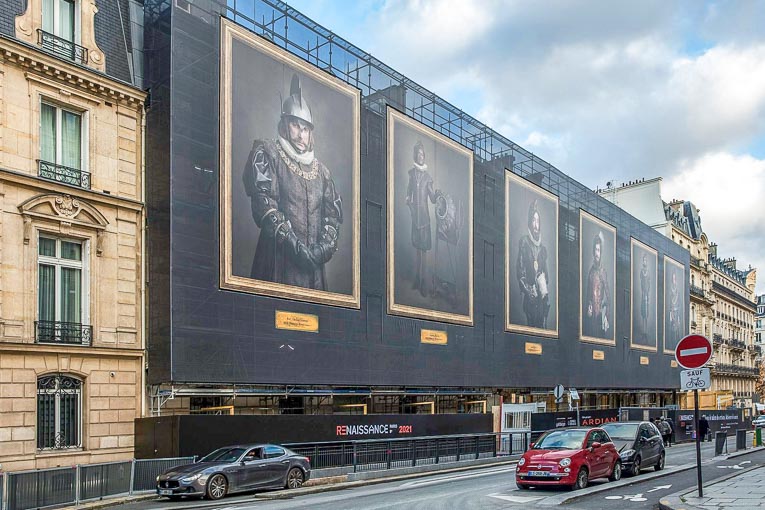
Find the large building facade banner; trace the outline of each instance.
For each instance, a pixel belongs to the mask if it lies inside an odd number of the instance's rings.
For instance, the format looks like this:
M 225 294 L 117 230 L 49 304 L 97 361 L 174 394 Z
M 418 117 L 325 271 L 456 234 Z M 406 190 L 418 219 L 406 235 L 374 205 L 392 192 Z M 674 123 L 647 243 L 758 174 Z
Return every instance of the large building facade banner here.
M 616 316 L 615 318 L 616 274 L 616 229 L 610 225 L 580 209 L 580 308 L 579 334 L 582 341 L 615 346 Z
M 678 343 L 685 335 L 685 326 L 687 322 L 685 316 L 685 266 L 665 255 L 664 260 L 664 335 L 663 350 L 665 354 L 673 354 Z
M 387 237 L 388 254 L 387 288 L 389 313 L 446 322 L 473 325 L 473 155 L 471 151 L 389 107 L 387 114 L 388 140 L 388 222 Z
M 505 262 L 506 270 L 505 295 L 505 330 L 552 337 L 558 337 L 558 197 L 509 171 L 505 171 L 505 188 L 506 205 L 505 216 Z
M 357 89 L 323 72 L 246 30 L 224 20 L 222 24 L 221 93 L 221 175 L 220 198 L 221 237 L 220 256 L 221 288 L 312 302 L 359 308 L 359 260 L 360 94 Z
M 658 305 L 658 296 L 657 287 L 658 279 L 657 272 L 658 266 L 657 251 L 633 238 L 631 238 L 631 347 L 637 349 L 656 352 L 658 344 L 658 321 L 657 317 Z

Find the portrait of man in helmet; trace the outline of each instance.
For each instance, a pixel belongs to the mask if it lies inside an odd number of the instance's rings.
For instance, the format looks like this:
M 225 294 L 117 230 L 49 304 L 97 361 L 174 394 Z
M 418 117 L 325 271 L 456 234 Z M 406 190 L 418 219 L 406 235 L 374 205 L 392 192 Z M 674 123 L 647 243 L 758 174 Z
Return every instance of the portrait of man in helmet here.
M 582 210 L 580 214 L 580 285 L 581 295 L 580 338 L 585 341 L 611 345 L 615 344 L 614 302 L 615 290 L 615 229 L 610 225 Z
M 558 336 L 557 290 L 557 242 L 558 202 L 557 197 L 525 179 L 506 170 L 506 329 L 548 336 Z
M 632 348 L 654 351 L 658 349 L 657 310 L 657 252 L 652 248 L 633 238 L 631 242 L 632 260 L 632 279 L 631 344 Z
M 472 184 L 473 156 L 470 150 L 393 109 L 388 108 L 388 256 L 390 269 L 388 275 L 389 312 L 396 314 L 463 324 L 472 324 L 473 291 L 472 280 Z
M 229 101 L 222 103 L 231 106 L 224 113 L 230 124 L 224 126 L 224 140 L 230 140 L 228 159 L 224 158 L 224 191 L 222 201 L 223 231 L 228 230 L 222 252 L 224 271 L 223 286 L 263 294 L 323 303 L 357 307 L 359 302 L 358 219 L 359 154 L 358 149 L 359 95 L 357 90 L 265 42 L 245 34 L 246 40 L 232 39 L 230 59 Z

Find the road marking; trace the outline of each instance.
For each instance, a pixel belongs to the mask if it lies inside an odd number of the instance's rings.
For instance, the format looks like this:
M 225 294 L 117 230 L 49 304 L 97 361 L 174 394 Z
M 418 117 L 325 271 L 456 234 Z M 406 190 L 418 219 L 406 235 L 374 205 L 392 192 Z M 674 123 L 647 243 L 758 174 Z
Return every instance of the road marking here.
M 638 502 L 643 502 L 647 501 L 647 498 L 644 498 L 642 493 L 634 495 L 614 496 L 606 496 L 605 499 L 610 500 L 619 500 L 624 499 L 625 501 Z
M 442 483 L 452 481 L 457 481 L 461 480 L 512 472 L 516 470 L 514 466 L 509 468 L 495 469 L 483 471 L 478 473 L 458 474 L 447 476 L 443 476 L 438 478 L 419 481 L 406 482 L 398 486 L 400 488 L 408 488 L 419 487 Z
M 668 489 L 672 487 L 672 486 L 673 485 L 670 484 L 666 485 L 658 486 L 653 489 L 647 491 L 648 493 L 664 489 Z
M 529 503 L 535 501 L 540 500 L 544 498 L 544 496 L 539 497 L 523 496 L 514 496 L 506 495 L 500 493 L 488 494 L 488 496 L 494 498 L 499 499 L 513 503 Z
M 701 348 L 684 349 L 680 351 L 680 355 L 683 356 L 688 356 L 702 354 L 706 354 L 708 351 L 708 347 L 699 347 Z

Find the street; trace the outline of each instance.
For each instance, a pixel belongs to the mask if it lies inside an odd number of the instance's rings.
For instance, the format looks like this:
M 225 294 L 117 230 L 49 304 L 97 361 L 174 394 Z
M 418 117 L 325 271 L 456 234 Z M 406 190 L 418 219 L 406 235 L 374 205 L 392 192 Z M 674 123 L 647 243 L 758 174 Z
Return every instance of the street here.
M 521 491 L 516 488 L 514 481 L 515 465 L 496 466 L 451 473 L 436 473 L 431 475 L 339 489 L 316 493 L 263 492 L 232 497 L 216 502 L 194 499 L 174 503 L 162 498 L 122 506 L 120 510 L 178 510 L 190 508 L 223 509 L 292 509 L 296 508 L 335 509 L 475 509 L 527 508 L 531 505 L 538 507 L 552 507 L 565 504 L 568 509 L 621 508 L 629 501 L 629 508 L 656 508 L 659 498 L 689 487 L 696 487 L 696 469 L 672 472 L 679 467 L 695 463 L 695 448 L 691 442 L 668 448 L 665 471 L 644 470 L 639 477 L 624 477 L 620 482 L 594 481 L 586 490 L 573 492 L 556 488 L 536 489 Z M 765 464 L 765 449 L 729 459 L 725 455 L 713 458 L 713 442 L 704 442 L 702 446 L 703 475 L 705 484 L 735 471 Z M 728 452 L 735 452 L 735 437 L 729 437 Z

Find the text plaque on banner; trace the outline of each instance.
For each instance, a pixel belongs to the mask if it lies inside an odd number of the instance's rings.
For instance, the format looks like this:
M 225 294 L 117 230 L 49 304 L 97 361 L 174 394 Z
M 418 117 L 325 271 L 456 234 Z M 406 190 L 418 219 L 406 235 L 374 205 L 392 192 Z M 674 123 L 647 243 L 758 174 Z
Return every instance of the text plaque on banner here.
M 448 342 L 448 335 L 446 331 L 433 330 L 421 329 L 421 343 L 437 345 L 446 345 Z
M 680 389 L 684 391 L 691 390 L 705 389 L 711 387 L 710 372 L 710 368 L 698 368 L 696 369 L 684 369 L 680 371 Z
M 317 315 L 289 312 L 277 310 L 275 313 L 275 326 L 277 329 L 281 329 L 308 332 L 318 332 L 319 328 L 319 320 Z

